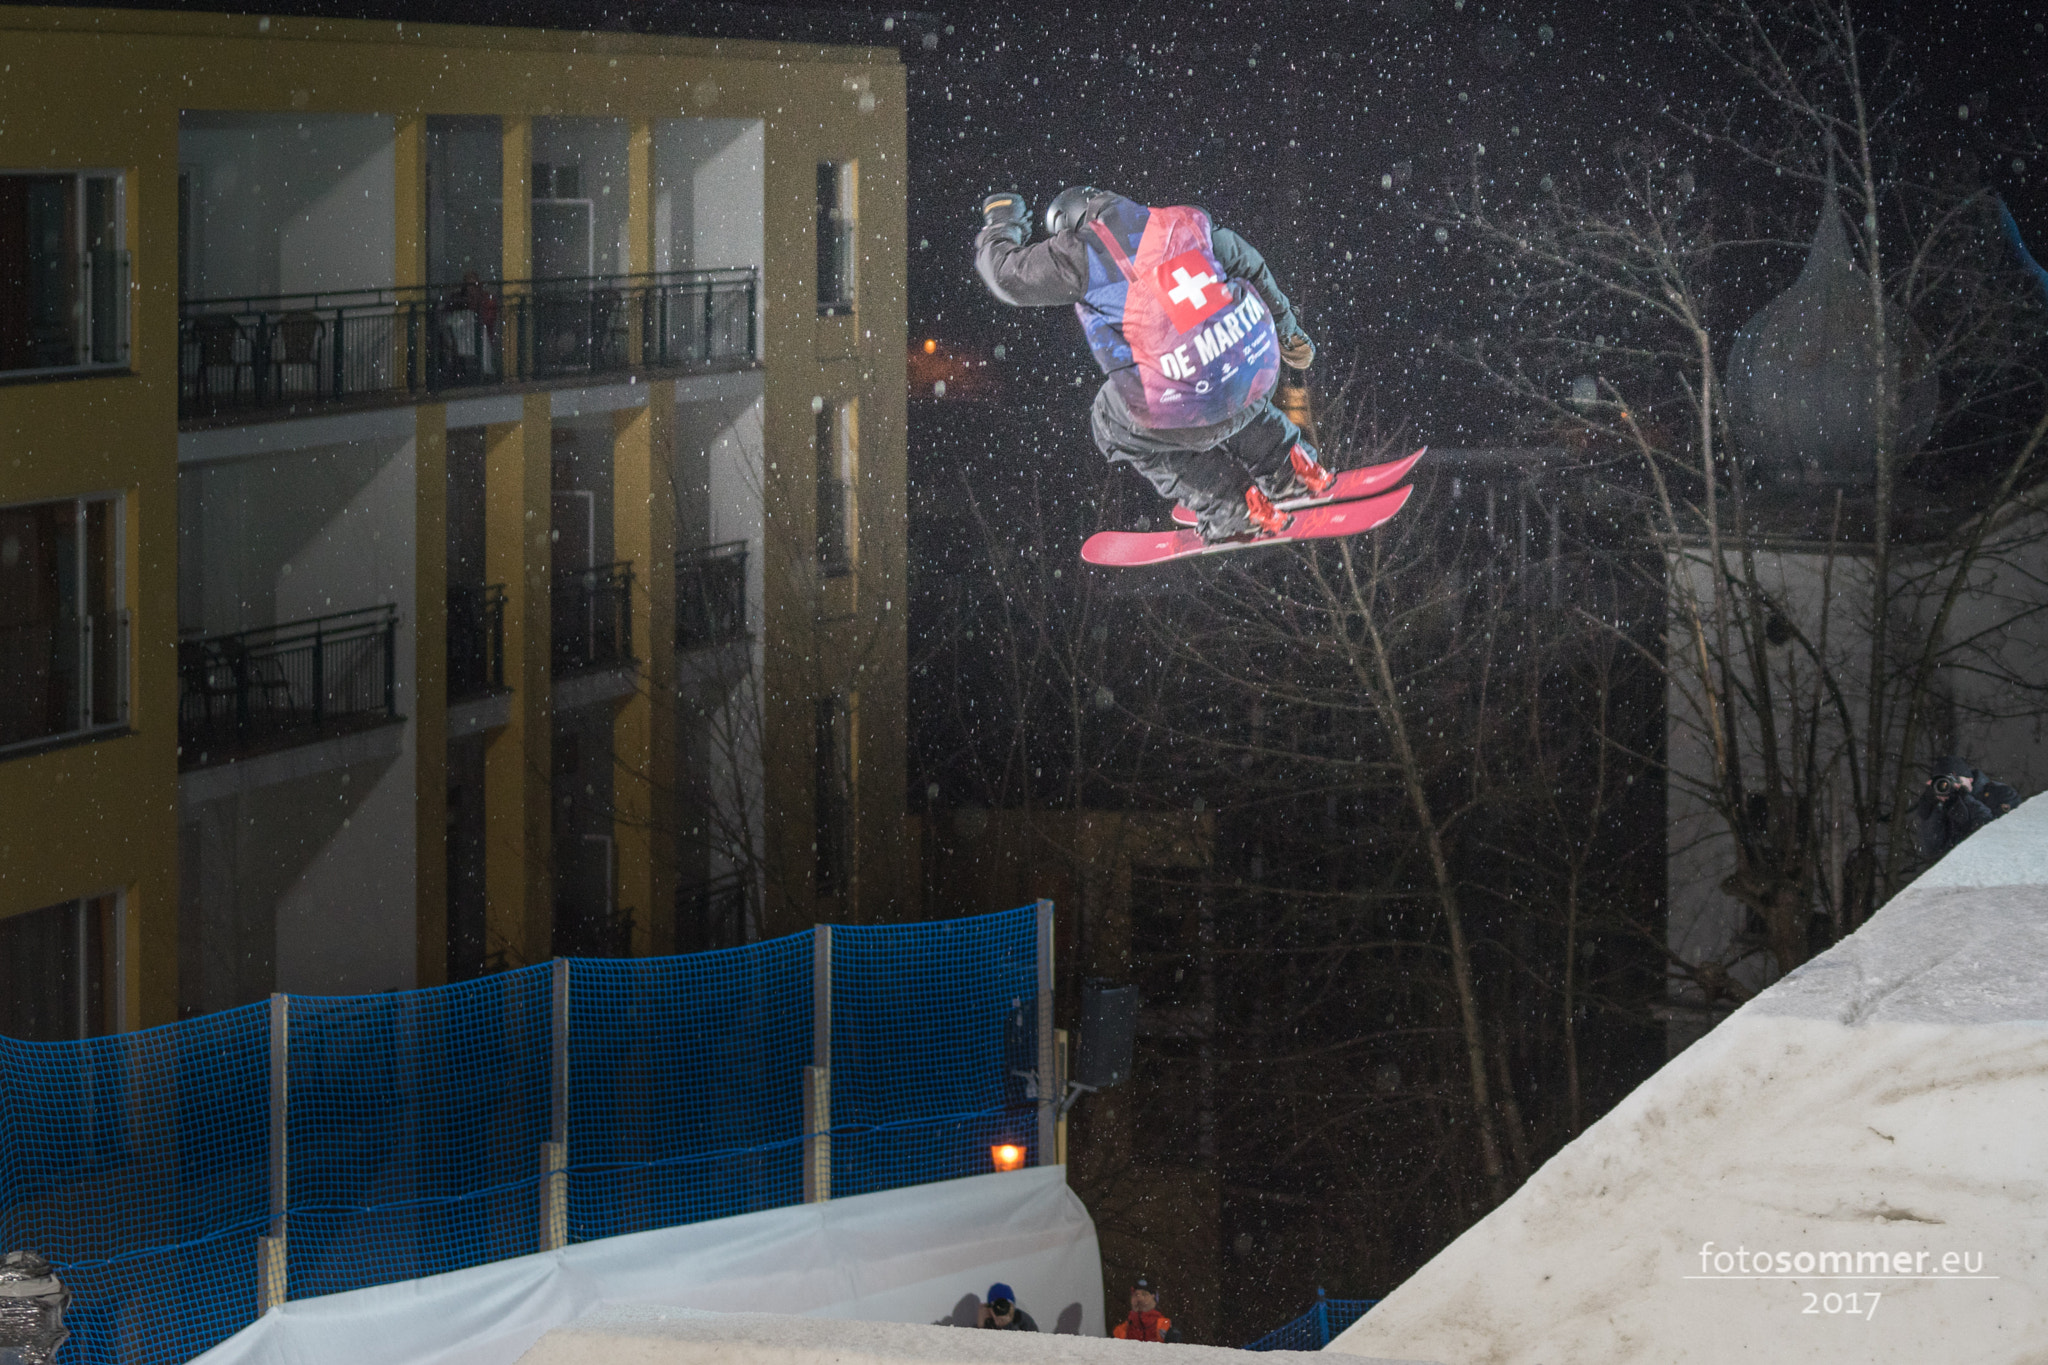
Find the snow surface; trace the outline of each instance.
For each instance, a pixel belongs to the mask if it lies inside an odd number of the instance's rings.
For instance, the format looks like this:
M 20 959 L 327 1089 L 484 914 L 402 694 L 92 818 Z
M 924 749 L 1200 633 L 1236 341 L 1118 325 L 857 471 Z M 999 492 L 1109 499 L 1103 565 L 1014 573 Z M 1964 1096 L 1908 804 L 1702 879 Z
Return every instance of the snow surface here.
M 2048 1363 L 2048 795 L 1984 828 L 1885 906 L 1859 931 L 1761 994 L 1647 1081 L 1327 1348 L 1334 1352 L 1431 1357 L 1448 1365 L 1599 1365 L 1747 1361 Z M 1946 1252 L 1979 1277 L 1820 1278 L 1817 1264 L 1779 1276 L 1776 1252 L 1909 1253 L 1915 1270 L 1941 1275 Z M 1703 1244 L 1715 1251 L 1772 1252 L 1767 1278 L 1706 1279 Z
M 914 1324 L 830 1321 L 782 1315 L 700 1313 L 632 1305 L 607 1307 L 549 1333 L 520 1359 L 519 1365 L 896 1365 L 900 1362 L 928 1365 L 1185 1365 L 1239 1365 L 1244 1353 L 1229 1348 L 1125 1342 L 1110 1338 L 989 1331 Z M 1311 1352 L 1271 1352 L 1260 1358 L 1271 1365 L 1311 1365 Z M 1421 1365 L 1425 1363 L 1386 1361 L 1378 1365 Z

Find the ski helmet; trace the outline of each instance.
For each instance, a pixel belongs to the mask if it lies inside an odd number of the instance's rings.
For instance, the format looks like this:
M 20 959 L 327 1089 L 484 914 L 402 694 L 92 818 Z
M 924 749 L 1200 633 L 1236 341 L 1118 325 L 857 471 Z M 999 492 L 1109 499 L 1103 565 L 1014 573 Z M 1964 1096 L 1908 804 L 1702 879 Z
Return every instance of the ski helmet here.
M 1088 202 L 1100 192 L 1092 186 L 1078 185 L 1064 189 L 1048 203 L 1043 217 L 1047 234 L 1056 235 L 1078 225 Z

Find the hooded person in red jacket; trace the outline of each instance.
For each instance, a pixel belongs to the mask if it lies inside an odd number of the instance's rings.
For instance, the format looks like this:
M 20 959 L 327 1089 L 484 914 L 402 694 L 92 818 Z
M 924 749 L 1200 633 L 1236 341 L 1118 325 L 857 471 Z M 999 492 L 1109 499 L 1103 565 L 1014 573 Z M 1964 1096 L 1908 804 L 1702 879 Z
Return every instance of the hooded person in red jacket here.
M 1163 497 L 1184 503 L 1195 512 L 1205 541 L 1281 532 L 1291 519 L 1273 504 L 1322 491 L 1333 481 L 1293 422 L 1270 402 L 1280 363 L 1305 370 L 1315 351 L 1260 253 L 1234 231 L 1213 224 L 1207 212 L 1194 206 L 1149 207 L 1114 193 L 1077 185 L 1061 192 L 1045 210 L 1046 239 L 1030 242 L 1030 212 L 1021 193 L 1007 192 L 985 198 L 975 268 L 994 297 L 1013 306 L 1073 305 L 1096 361 L 1106 376 L 1091 410 L 1092 436 L 1107 459 L 1132 465 Z
M 1118 1339 L 1170 1343 L 1179 1343 L 1182 1339 L 1169 1317 L 1158 1311 L 1157 1295 L 1146 1279 L 1140 1277 L 1130 1290 L 1130 1310 L 1125 1320 L 1113 1328 L 1112 1335 Z

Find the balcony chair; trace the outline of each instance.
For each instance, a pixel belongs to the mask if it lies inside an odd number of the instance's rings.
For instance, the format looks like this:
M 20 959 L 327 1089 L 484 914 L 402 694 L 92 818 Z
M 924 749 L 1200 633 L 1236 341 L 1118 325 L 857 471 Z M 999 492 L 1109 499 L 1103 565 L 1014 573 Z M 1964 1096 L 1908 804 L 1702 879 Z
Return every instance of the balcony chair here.
M 288 313 L 278 321 L 274 330 L 274 363 L 276 368 L 277 390 L 280 394 L 291 391 L 287 384 L 293 370 L 303 371 L 310 384 L 302 391 L 317 395 L 320 389 L 320 358 L 326 326 L 319 316 L 309 311 Z
M 192 320 L 191 331 L 198 353 L 194 384 L 194 402 L 204 405 L 214 396 L 214 370 L 227 370 L 229 398 L 238 394 L 242 329 L 234 318 L 225 314 L 206 314 Z

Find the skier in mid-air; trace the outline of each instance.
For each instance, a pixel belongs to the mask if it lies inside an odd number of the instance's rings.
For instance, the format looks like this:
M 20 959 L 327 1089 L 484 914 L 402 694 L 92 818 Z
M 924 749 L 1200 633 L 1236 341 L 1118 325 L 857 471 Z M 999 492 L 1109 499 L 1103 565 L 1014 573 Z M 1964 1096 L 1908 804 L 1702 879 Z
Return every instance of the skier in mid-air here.
M 1200 207 L 1147 207 L 1114 192 L 1076 185 L 1057 195 L 1045 209 L 1046 238 L 1030 244 L 1030 209 L 1020 192 L 987 196 L 976 246 L 976 270 L 996 298 L 1014 306 L 1074 305 L 1096 361 L 1107 376 L 1092 404 L 1092 436 L 1106 458 L 1130 464 L 1163 496 L 1193 510 L 1204 543 L 1284 533 L 1292 518 L 1274 504 L 1323 494 L 1335 480 L 1293 422 L 1270 402 L 1281 362 L 1306 370 L 1316 353 L 1260 253 L 1231 229 L 1217 227 Z

